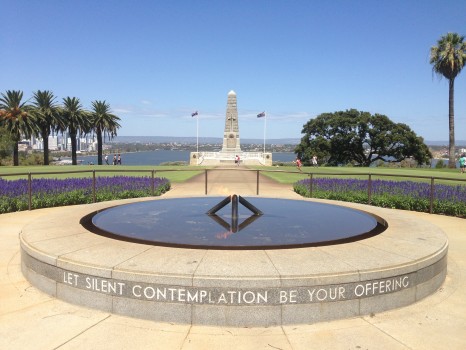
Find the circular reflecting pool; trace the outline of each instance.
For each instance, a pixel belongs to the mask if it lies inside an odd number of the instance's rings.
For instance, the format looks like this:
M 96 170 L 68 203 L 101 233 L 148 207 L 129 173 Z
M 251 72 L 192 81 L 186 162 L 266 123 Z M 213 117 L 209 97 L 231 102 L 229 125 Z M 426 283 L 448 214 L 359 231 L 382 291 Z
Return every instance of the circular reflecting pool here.
M 263 215 L 255 215 L 248 209 L 240 204 L 236 215 L 232 215 L 231 203 L 217 211 L 215 215 L 205 214 L 225 198 L 218 197 L 199 197 L 156 200 L 117 206 L 92 214 L 80 221 L 85 227 L 96 233 L 123 240 L 168 246 L 199 248 L 228 249 L 263 249 L 305 247 L 344 243 L 367 238 L 380 233 L 386 228 L 384 221 L 376 216 L 361 211 L 340 206 L 306 201 L 265 198 L 247 198 L 248 202 L 261 211 Z

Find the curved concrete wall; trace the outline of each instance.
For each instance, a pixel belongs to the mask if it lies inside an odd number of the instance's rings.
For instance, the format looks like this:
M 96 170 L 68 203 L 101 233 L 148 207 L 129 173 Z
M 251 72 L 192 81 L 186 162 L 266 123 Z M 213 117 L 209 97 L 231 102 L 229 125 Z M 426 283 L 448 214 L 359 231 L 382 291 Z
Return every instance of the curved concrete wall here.
M 44 292 L 69 302 L 120 314 L 168 322 L 230 326 L 267 326 L 285 324 L 308 323 L 371 314 L 411 304 L 436 291 L 446 277 L 448 242 L 442 231 L 436 227 L 416 219 L 407 212 L 349 204 L 383 217 L 390 227 L 381 235 L 353 243 L 321 247 L 278 250 L 220 251 L 212 250 L 171 248 L 124 242 L 99 236 L 86 231 L 79 223 L 80 218 L 94 211 L 102 209 L 116 203 L 100 203 L 91 205 L 58 208 L 49 215 L 25 226 L 21 234 L 22 270 L 27 279 Z

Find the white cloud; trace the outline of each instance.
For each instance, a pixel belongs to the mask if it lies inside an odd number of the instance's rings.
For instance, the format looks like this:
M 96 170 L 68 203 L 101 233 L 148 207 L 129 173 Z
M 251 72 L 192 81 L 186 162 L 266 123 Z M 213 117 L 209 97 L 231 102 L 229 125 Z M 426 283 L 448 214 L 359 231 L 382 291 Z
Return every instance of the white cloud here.
M 114 114 L 131 114 L 132 112 L 132 111 L 127 109 L 121 108 L 113 108 L 112 110 Z

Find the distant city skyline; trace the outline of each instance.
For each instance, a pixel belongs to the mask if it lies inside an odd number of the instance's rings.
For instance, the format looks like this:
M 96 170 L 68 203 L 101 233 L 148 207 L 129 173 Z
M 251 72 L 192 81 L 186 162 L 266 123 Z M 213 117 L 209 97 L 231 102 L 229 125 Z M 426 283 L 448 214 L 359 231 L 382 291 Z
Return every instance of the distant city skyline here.
M 309 1 L 214 1 L 129 1 L 107 2 L 45 0 L 41 2 L 0 0 L 2 11 L 2 46 L 0 90 L 22 90 L 26 99 L 36 90 L 51 90 L 61 103 L 62 97 L 77 96 L 88 110 L 93 100 L 106 100 L 121 120 L 120 136 L 153 136 L 196 137 L 196 117 L 199 124 L 199 137 L 222 137 L 228 92 L 234 89 L 238 102 L 239 134 L 241 139 L 262 139 L 266 124 L 266 139 L 300 138 L 303 124 L 320 114 L 353 108 L 367 112 L 384 114 L 394 121 L 407 124 L 419 135 L 430 141 L 448 140 L 448 81 L 433 74 L 429 59 L 430 49 L 442 35 L 452 31 L 466 36 L 464 21 L 466 0 L 428 1 L 356 1 L 336 0 L 327 2 Z M 456 140 L 466 139 L 466 70 L 455 79 L 455 112 Z M 256 117 L 265 110 L 267 119 Z
M 112 143 L 119 143 L 164 144 L 175 144 L 194 145 L 198 142 L 203 145 L 215 144 L 221 146 L 223 141 L 223 137 L 201 137 L 198 139 L 194 137 L 158 136 L 117 136 L 110 140 L 106 138 L 104 145 Z M 71 146 L 71 139 L 66 135 L 59 134 L 54 136 L 49 136 L 49 151 L 55 151 L 60 150 L 69 151 Z M 79 151 L 95 151 L 97 146 L 95 135 L 84 135 L 77 139 L 77 147 Z M 22 148 L 26 149 L 28 145 L 35 150 L 43 150 L 43 140 L 39 137 L 33 137 L 26 139 L 21 140 Z M 296 145 L 300 143 L 300 138 L 280 138 L 276 139 L 267 139 L 267 145 Z M 433 140 L 424 140 L 428 146 L 448 146 L 448 140 L 437 141 Z M 254 144 L 259 145 L 263 145 L 263 139 L 255 139 L 246 138 L 241 141 L 244 145 L 249 145 Z M 466 147 L 466 139 L 457 139 L 456 146 L 458 148 Z

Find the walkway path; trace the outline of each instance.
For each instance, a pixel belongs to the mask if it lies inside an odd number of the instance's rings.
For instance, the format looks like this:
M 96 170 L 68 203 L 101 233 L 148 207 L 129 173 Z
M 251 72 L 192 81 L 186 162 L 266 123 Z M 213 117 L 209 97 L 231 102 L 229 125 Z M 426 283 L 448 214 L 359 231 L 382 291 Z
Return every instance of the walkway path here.
M 170 324 L 134 319 L 76 306 L 54 299 L 32 287 L 21 275 L 18 234 L 26 223 L 52 210 L 59 211 L 60 207 L 0 215 L 0 349 L 203 349 L 431 349 L 466 349 L 466 235 L 464 219 L 417 213 L 411 214 L 441 227 L 446 233 L 450 241 L 448 276 L 443 286 L 438 292 L 418 303 L 401 309 L 373 315 L 344 320 L 314 324 L 264 328 L 226 328 Z M 235 193 L 242 195 L 255 195 L 256 176 L 254 172 L 237 171 L 228 173 L 220 171 L 209 172 L 208 195 L 219 195 Z M 184 184 L 177 184 L 163 197 L 203 196 L 205 187 L 202 175 Z M 299 198 L 288 185 L 282 185 L 260 178 L 260 195 L 288 198 Z
M 255 196 L 258 190 L 260 196 L 269 197 L 292 198 L 298 199 L 301 197 L 293 191 L 292 186 L 285 184 L 281 184 L 273 180 L 266 176 L 259 174 L 259 188 L 257 188 L 257 171 L 239 167 L 232 167 L 228 168 L 219 168 L 207 171 L 207 195 L 212 196 L 218 196 L 234 194 L 245 196 Z M 206 177 L 204 172 L 183 183 L 178 183 L 174 184 L 172 190 L 164 195 L 168 197 L 187 196 L 204 196 L 206 192 Z

